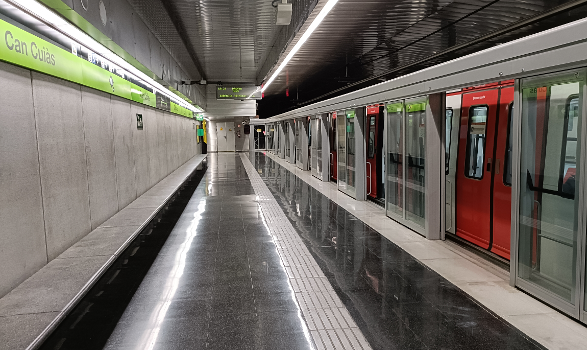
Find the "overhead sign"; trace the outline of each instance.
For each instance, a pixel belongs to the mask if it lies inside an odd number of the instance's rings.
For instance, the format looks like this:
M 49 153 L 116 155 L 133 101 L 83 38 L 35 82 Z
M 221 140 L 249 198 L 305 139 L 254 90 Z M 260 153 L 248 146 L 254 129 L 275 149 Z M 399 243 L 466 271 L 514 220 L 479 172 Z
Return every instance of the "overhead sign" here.
M 244 86 L 222 85 L 218 85 L 216 92 L 216 98 L 220 100 L 233 100 L 256 99 L 262 99 L 262 92 L 258 87 L 254 86 Z
M 196 114 L 195 117 L 195 119 L 199 121 L 203 121 L 204 119 L 204 115 L 200 113 L 201 114 Z

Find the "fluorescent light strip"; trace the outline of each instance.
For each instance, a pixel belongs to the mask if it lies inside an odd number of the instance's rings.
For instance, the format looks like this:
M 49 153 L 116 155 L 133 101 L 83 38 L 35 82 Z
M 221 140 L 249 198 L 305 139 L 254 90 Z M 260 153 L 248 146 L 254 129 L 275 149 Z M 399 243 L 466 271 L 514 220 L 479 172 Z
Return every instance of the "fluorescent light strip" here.
M 42 4 L 35 0 L 6 0 L 8 3 L 42 21 L 49 26 L 54 28 L 61 33 L 69 37 L 80 45 L 99 55 L 113 64 L 125 70 L 134 78 L 145 83 L 168 97 L 174 102 L 181 106 L 194 112 L 203 112 L 202 109 L 197 108 L 170 91 L 166 88 L 117 55 L 88 35 Z
M 307 40 L 339 0 L 329 0 L 305 32 L 300 39 L 285 58 L 278 68 L 265 84 L 261 90 L 263 92 L 267 89 L 272 82 L 276 79 L 279 74 Z

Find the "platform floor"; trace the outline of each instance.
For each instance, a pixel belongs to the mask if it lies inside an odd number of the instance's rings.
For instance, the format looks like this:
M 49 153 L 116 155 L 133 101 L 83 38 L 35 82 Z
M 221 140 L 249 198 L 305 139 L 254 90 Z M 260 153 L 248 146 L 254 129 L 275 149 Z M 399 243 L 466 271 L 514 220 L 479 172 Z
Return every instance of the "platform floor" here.
M 208 156 L 208 171 L 107 343 L 106 349 L 443 349 L 544 349 L 541 345 L 483 306 L 453 284 L 279 164 L 261 153 L 256 153 L 251 163 L 245 154 L 212 154 Z

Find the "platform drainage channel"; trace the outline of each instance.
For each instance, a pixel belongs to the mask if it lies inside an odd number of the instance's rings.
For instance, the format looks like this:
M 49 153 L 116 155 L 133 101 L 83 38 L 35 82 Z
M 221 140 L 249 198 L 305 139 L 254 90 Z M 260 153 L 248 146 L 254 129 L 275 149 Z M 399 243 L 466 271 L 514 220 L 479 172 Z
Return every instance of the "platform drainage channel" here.
M 131 300 L 163 246 L 206 172 L 205 166 L 203 170 L 196 170 L 175 194 L 168 203 L 142 231 L 56 329 L 39 348 L 48 350 L 67 349 L 102 349 L 105 345 Z

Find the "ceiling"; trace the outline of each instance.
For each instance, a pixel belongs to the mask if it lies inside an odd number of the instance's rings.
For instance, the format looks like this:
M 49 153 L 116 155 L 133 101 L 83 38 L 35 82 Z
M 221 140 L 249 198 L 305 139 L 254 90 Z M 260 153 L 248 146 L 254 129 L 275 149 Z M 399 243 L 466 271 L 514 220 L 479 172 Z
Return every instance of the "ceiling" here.
M 296 27 L 303 21 L 317 0 L 297 0 L 293 2 L 293 18 L 290 26 L 279 26 L 275 25 L 277 9 L 272 6 L 272 0 L 130 0 L 135 9 L 155 33 L 160 32 L 158 39 L 165 45 L 181 39 L 189 52 L 203 79 L 213 82 L 237 82 L 259 84 L 263 77 L 262 70 L 267 71 L 295 32 Z
M 272 115 L 321 99 L 333 97 L 333 93 L 344 93 L 435 64 L 582 17 L 587 14 L 583 7 L 561 10 L 555 15 L 513 28 L 517 24 L 566 4 L 581 2 L 584 8 L 587 1 L 565 0 L 339 0 L 326 18 L 265 93 L 266 98 L 259 103 L 261 109 Z M 275 26 L 276 11 L 270 0 L 129 0 L 153 31 L 158 30 L 163 33 L 159 38 L 164 43 L 182 41 L 204 79 L 214 82 L 238 82 L 259 84 L 269 76 L 282 55 L 302 33 L 301 29 L 307 16 L 314 17 L 326 0 L 291 0 L 295 12 L 290 26 Z

